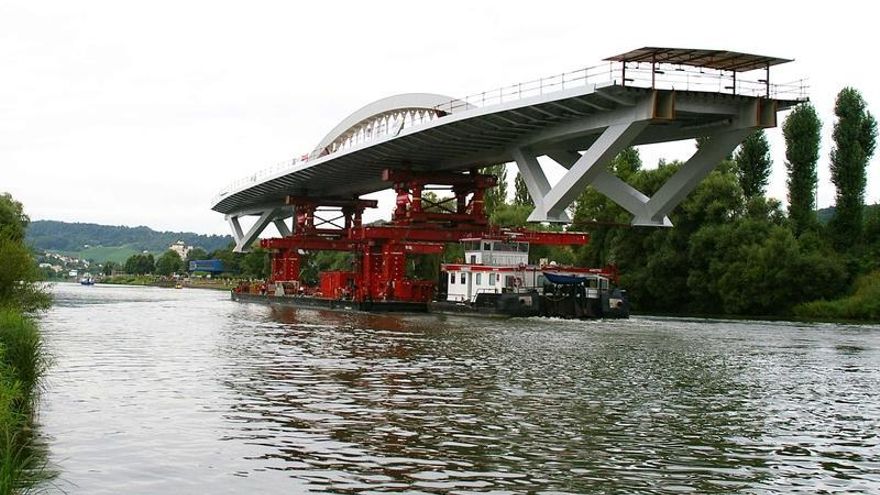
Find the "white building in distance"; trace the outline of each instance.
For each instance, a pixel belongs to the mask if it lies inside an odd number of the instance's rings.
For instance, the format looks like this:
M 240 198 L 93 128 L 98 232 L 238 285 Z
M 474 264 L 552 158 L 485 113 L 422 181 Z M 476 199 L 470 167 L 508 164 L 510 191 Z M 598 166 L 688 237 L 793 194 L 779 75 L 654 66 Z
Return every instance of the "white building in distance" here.
M 168 249 L 177 253 L 183 259 L 185 259 L 189 253 L 194 247 L 186 245 L 184 241 L 178 240 L 168 248 Z

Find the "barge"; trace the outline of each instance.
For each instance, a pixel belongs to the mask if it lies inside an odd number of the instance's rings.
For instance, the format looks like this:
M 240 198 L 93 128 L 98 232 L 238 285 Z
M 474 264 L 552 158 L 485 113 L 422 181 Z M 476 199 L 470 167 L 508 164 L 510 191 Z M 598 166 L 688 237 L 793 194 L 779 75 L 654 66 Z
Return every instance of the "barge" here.
M 481 201 L 483 188 L 475 187 L 460 213 L 420 211 L 421 199 L 402 194 L 391 224 L 366 226 L 361 223 L 361 210 L 372 205 L 361 202 L 340 207 L 344 223 L 337 229 L 315 229 L 318 208 L 311 202 L 301 209 L 295 234 L 280 238 L 261 240 L 261 246 L 271 251 L 272 275 L 267 282 L 244 282 L 232 291 L 232 298 L 238 301 L 327 310 L 381 312 L 434 313 L 499 317 L 621 318 L 629 316 L 629 305 L 625 291 L 614 286 L 617 280 L 617 270 L 563 266 L 545 259 L 529 264 L 531 244 L 574 246 L 587 244 L 589 236 L 581 232 L 554 232 L 490 228 L 479 203 L 474 204 L 474 197 Z M 320 273 L 316 284 L 303 279 L 303 263 L 319 250 L 347 251 L 351 269 L 326 270 Z M 450 246 L 448 241 L 459 241 L 462 255 L 455 263 L 438 263 L 439 257 Z M 494 185 L 495 177 L 475 174 L 463 176 L 473 185 Z M 461 175 L 445 178 L 448 182 L 461 181 Z M 432 176 L 423 179 L 438 183 L 442 178 Z M 297 198 L 288 198 L 293 205 L 299 204 Z M 430 271 L 438 264 L 440 273 Z

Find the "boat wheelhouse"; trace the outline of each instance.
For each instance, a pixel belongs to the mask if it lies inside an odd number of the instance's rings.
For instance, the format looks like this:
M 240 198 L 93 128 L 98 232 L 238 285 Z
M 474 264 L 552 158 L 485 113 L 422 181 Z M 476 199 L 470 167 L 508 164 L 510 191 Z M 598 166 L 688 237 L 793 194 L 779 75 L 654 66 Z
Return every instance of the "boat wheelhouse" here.
M 616 272 L 610 268 L 603 269 L 562 266 L 542 258 L 538 264 L 529 264 L 529 242 L 502 237 L 484 236 L 463 239 L 464 262 L 442 264 L 441 269 L 445 294 L 441 289 L 441 298 L 448 305 L 459 305 L 481 311 L 494 310 L 503 314 L 536 315 L 570 317 L 627 317 L 628 305 L 624 291 L 612 287 L 612 279 L 616 278 Z M 436 312 L 450 307 L 436 303 L 433 307 Z
M 600 291 L 607 291 L 611 287 L 607 271 L 602 269 L 558 266 L 555 261 L 542 260 L 537 264 L 529 264 L 529 242 L 490 237 L 476 237 L 462 240 L 465 262 L 443 264 L 441 269 L 445 275 L 447 288 L 445 301 L 454 302 L 474 302 L 479 294 L 498 294 L 543 289 L 545 285 L 555 283 L 547 279 L 549 275 L 572 277 L 568 280 L 584 282 L 589 292 L 587 296 L 598 297 Z

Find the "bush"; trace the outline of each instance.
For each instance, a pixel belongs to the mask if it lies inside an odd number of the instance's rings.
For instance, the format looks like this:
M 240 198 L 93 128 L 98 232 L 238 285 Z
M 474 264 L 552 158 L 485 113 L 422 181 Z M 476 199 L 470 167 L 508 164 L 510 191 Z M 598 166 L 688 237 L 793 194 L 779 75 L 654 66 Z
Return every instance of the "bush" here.
M 0 308 L 19 308 L 24 311 L 30 311 L 47 308 L 51 302 L 49 294 L 44 291 L 42 285 L 36 282 L 41 277 L 29 250 L 22 242 L 13 238 L 8 234 L 0 232 Z
M 875 271 L 859 278 L 856 282 L 853 294 L 847 297 L 830 301 L 822 300 L 801 304 L 794 308 L 794 314 L 801 318 L 833 320 L 861 320 L 880 321 L 880 271 Z

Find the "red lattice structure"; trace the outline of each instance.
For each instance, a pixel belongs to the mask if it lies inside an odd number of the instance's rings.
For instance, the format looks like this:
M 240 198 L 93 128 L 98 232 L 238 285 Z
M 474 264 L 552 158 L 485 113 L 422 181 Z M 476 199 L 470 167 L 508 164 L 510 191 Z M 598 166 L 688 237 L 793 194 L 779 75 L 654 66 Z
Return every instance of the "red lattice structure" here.
M 543 232 L 524 230 L 506 230 L 490 227 L 484 208 L 485 191 L 498 183 L 496 177 L 471 170 L 467 172 L 434 172 L 426 173 L 387 169 L 382 174 L 383 180 L 390 182 L 397 195 L 395 208 L 390 224 L 363 226 L 362 218 L 366 208 L 376 208 L 376 200 L 288 196 L 285 203 L 294 209 L 293 228 L 288 236 L 261 240 L 260 246 L 272 252 L 272 272 L 268 282 L 286 287 L 303 287 L 309 294 L 328 299 L 344 299 L 359 303 L 381 302 L 426 303 L 434 296 L 436 281 L 408 278 L 406 269 L 407 257 L 414 255 L 440 255 L 446 244 L 477 236 L 489 236 L 546 245 L 585 245 L 589 239 L 587 234 L 578 232 Z M 300 278 L 305 257 L 315 251 L 339 251 L 352 253 L 352 269 L 322 272 L 319 285 L 306 288 Z M 452 191 L 453 197 L 440 201 L 427 200 L 422 193 L 439 187 Z

